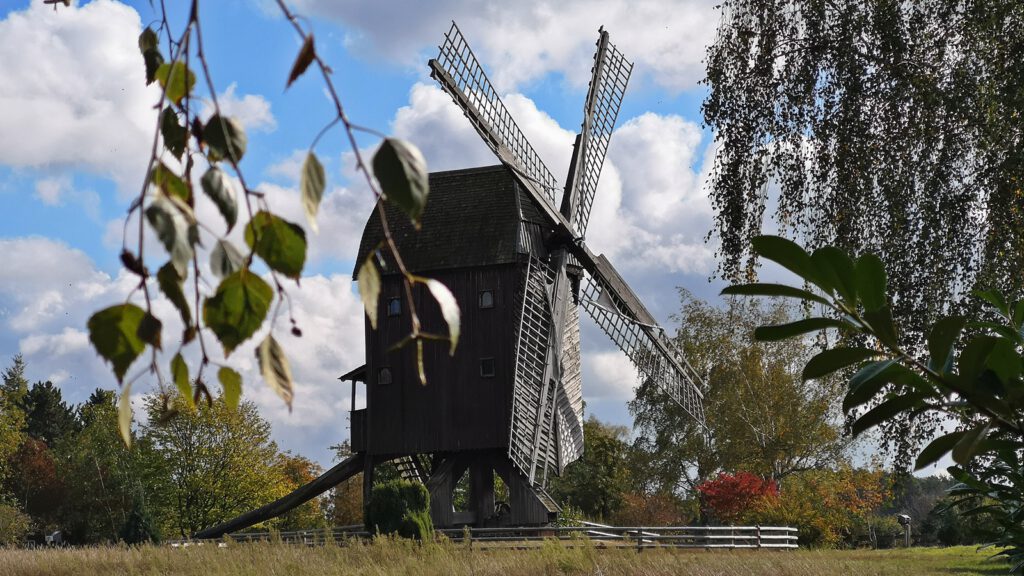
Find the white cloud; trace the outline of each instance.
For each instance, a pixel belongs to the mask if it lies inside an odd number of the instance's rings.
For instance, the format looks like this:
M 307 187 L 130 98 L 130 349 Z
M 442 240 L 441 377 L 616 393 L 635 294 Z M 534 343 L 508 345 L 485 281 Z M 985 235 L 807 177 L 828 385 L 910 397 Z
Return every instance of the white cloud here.
M 0 23 L 0 127 L 0 165 L 52 169 L 81 169 L 114 179 L 122 192 L 133 189 L 141 180 L 156 118 L 152 105 L 160 95 L 155 86 L 145 86 L 144 67 L 136 45 L 141 26 L 139 14 L 132 8 L 111 0 L 96 0 L 82 6 L 73 6 L 56 11 L 36 0 L 25 10 L 9 13 Z
M 100 218 L 100 197 L 94 190 L 79 189 L 74 186 L 70 174 L 61 174 L 56 176 L 46 177 L 38 179 L 35 184 L 35 196 L 44 204 L 48 206 L 63 206 L 69 201 L 79 206 L 88 217 L 94 221 L 98 222 Z
M 277 126 L 277 122 L 271 111 L 271 103 L 261 95 L 245 94 L 240 97 L 236 95 L 237 83 L 233 81 L 225 91 L 216 97 L 221 111 L 224 115 L 234 117 L 249 131 L 273 132 Z M 208 118 L 213 114 L 212 106 L 208 105 L 204 107 L 204 116 Z
M 334 19 L 346 28 L 345 46 L 365 54 L 383 57 L 411 67 L 421 68 L 425 57 L 433 57 L 452 19 L 457 22 L 486 68 L 494 73 L 491 78 L 500 91 L 507 91 L 539 79 L 553 72 L 563 74 L 573 85 L 582 86 L 588 82 L 598 27 L 606 26 L 613 41 L 636 65 L 633 72 L 647 80 L 673 91 L 692 89 L 704 75 L 702 60 L 718 25 L 717 0 L 643 0 L 632 2 L 609 0 L 569 0 L 555 3 L 539 0 L 510 3 L 447 0 L 428 3 L 413 1 L 363 4 L 315 0 L 296 0 L 297 12 Z
M 70 402 L 83 402 L 94 387 L 112 388 L 115 384 L 111 371 L 95 354 L 85 328 L 88 317 L 97 310 L 128 298 L 138 279 L 123 271 L 115 278 L 99 271 L 87 255 L 58 241 L 38 237 L 0 239 L 0 251 L 8 256 L 0 273 L 0 343 L 24 354 L 32 379 L 49 379 L 58 384 Z M 279 319 L 275 333 L 291 361 L 296 389 L 294 410 L 290 415 L 280 398 L 263 384 L 254 361 L 253 349 L 263 334 L 242 345 L 230 358 L 230 363 L 242 372 L 245 383 L 244 397 L 256 402 L 273 427 L 275 437 L 282 446 L 328 463 L 331 456 L 327 447 L 347 437 L 346 417 L 351 390 L 336 377 L 363 363 L 363 311 L 348 274 L 304 276 L 301 288 L 289 287 L 290 311 L 304 334 L 300 339 L 290 335 L 287 315 Z M 176 311 L 154 285 L 151 289 L 155 314 L 163 320 L 165 353 L 161 357 L 161 365 L 166 366 L 182 327 Z M 148 375 L 137 382 L 132 393 L 152 391 L 156 384 Z M 198 346 L 194 342 L 185 352 L 193 373 L 198 365 Z M 214 361 L 222 360 L 213 336 L 207 332 L 207 343 Z M 128 372 L 131 376 L 140 368 L 141 362 Z M 216 377 L 207 377 L 216 391 Z M 137 292 L 132 301 L 141 299 Z

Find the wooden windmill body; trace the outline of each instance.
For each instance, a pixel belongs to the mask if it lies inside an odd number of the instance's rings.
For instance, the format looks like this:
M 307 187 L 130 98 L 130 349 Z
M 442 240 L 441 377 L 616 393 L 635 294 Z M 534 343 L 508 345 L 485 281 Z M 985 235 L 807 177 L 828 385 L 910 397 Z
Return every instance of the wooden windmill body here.
M 394 461 L 404 477 L 427 484 L 434 525 L 539 525 L 555 520 L 559 509 L 545 491 L 549 479 L 583 454 L 583 408 L 578 311 L 581 307 L 633 362 L 642 381 L 653 381 L 703 427 L 704 418 L 700 380 L 607 258 L 589 251 L 584 236 L 611 133 L 632 67 L 600 30 L 581 132 L 577 136 L 565 186 L 559 186 L 499 98 L 454 22 L 436 59 L 430 61 L 432 75 L 459 106 L 501 163 L 495 166 L 430 174 L 430 197 L 418 232 L 396 211 L 389 214 L 392 234 L 409 271 L 442 281 L 455 296 L 462 313 L 462 338 L 453 356 L 445 345 L 425 346 L 424 369 L 428 385 L 421 385 L 414 347 L 394 348 L 411 329 L 401 276 L 388 272 L 388 254 L 378 255 L 384 270 L 376 331 L 366 324 L 366 364 L 341 378 L 366 383 L 366 408 L 351 411 L 351 441 L 354 455 L 295 493 L 196 536 L 214 537 L 281 514 L 359 472 L 364 472 L 364 492 L 371 488 L 376 465 Z M 440 309 L 419 284 L 412 294 L 424 329 L 443 333 Z M 356 262 L 362 262 L 380 243 L 383 229 L 374 215 L 365 227 Z M 468 473 L 469 505 L 459 512 L 453 508 L 455 483 Z M 494 476 L 498 475 L 510 489 L 507 506 L 495 507 Z

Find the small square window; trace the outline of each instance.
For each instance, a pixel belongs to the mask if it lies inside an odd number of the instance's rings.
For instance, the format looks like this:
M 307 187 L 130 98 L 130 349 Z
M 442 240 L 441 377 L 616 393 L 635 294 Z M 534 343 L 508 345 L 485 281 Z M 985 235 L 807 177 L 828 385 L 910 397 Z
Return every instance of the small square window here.
M 479 308 L 483 309 L 492 308 L 494 307 L 494 294 L 492 290 L 482 290 L 479 294 Z
M 481 377 L 495 377 L 495 362 L 494 358 L 482 358 L 480 362 L 480 373 Z
M 390 369 L 387 367 L 383 367 L 379 369 L 377 383 L 380 385 L 388 385 L 392 383 L 392 375 Z
M 402 304 L 400 298 L 389 298 L 387 305 L 387 314 L 389 317 L 394 316 L 400 316 L 402 312 Z

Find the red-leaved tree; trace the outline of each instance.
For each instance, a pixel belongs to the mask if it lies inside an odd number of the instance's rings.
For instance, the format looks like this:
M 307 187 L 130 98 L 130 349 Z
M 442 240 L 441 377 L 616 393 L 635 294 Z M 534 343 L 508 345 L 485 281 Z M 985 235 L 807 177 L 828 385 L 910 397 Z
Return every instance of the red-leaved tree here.
M 772 480 L 766 480 L 752 473 L 740 471 L 734 474 L 721 473 L 715 478 L 704 482 L 696 487 L 701 496 L 705 509 L 712 518 L 720 523 L 729 524 L 737 522 L 743 515 L 777 499 L 779 495 L 778 485 Z

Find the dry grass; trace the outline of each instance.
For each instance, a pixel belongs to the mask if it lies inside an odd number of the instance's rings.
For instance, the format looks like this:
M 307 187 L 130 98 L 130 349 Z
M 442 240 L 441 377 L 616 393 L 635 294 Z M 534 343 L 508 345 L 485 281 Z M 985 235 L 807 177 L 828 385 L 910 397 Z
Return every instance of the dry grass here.
M 116 547 L 52 550 L 0 550 L 0 576 L 43 575 L 91 576 L 96 575 L 185 575 L 208 576 L 278 575 L 382 575 L 405 574 L 452 576 L 460 574 L 487 575 L 583 574 L 620 575 L 752 575 L 765 576 L 894 575 L 1006 575 L 1007 565 L 986 560 L 989 554 L 971 547 L 877 551 L 696 551 L 601 549 L 587 543 L 571 549 L 553 541 L 536 550 L 470 550 L 462 545 L 447 543 L 418 546 L 414 543 L 382 540 L 373 543 L 311 548 L 286 544 L 233 544 L 223 549 L 210 545 L 180 549 L 165 547 L 121 548 Z

